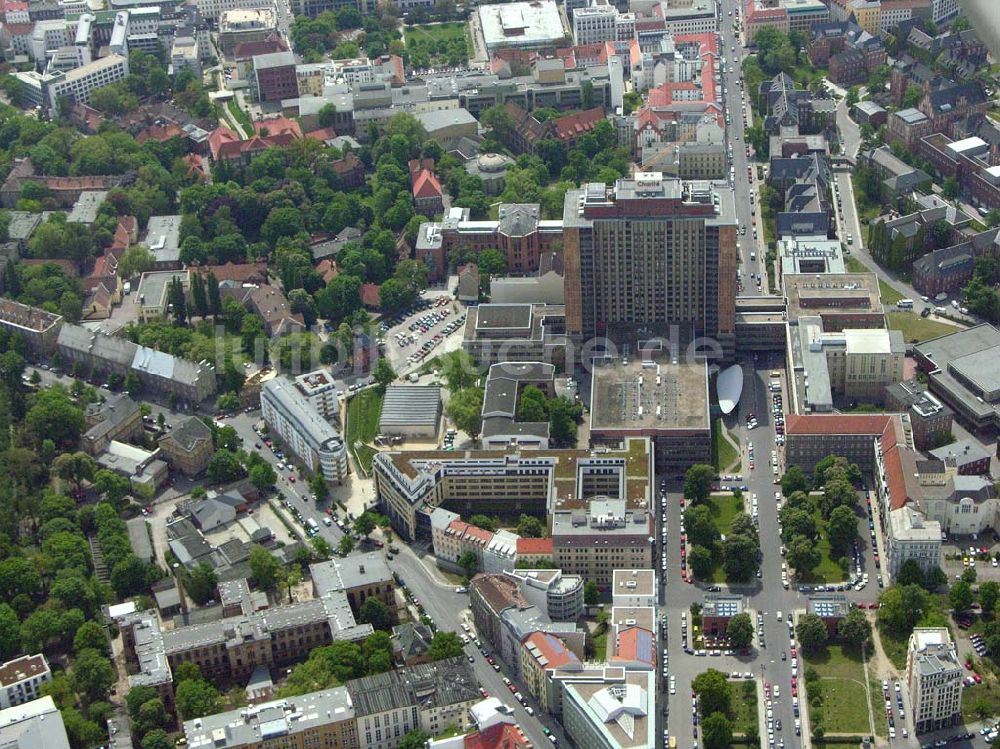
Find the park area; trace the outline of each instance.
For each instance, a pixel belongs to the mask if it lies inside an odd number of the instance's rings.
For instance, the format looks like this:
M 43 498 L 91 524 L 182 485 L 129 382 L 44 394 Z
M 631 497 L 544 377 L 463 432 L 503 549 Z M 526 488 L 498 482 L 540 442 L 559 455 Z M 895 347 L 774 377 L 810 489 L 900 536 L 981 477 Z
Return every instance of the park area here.
M 710 509 L 714 524 L 720 535 L 726 535 L 730 533 L 730 529 L 733 519 L 740 513 L 744 512 L 744 500 L 729 493 L 717 493 L 711 495 L 705 504 Z M 708 581 L 715 583 L 726 583 L 727 579 L 723 564 L 723 555 L 720 548 L 716 548 L 713 553 L 713 563 L 712 572 Z
M 813 584 L 820 583 L 824 584 L 841 582 L 847 579 L 847 574 L 840 566 L 837 560 L 832 557 L 831 548 L 826 531 L 826 521 L 818 509 L 813 513 L 817 530 L 817 537 L 815 541 L 815 546 L 820 556 L 820 561 L 818 565 L 808 572 L 797 572 L 796 576 L 799 582 L 807 584 Z
M 739 471 L 738 461 L 740 457 L 737 449 L 732 442 L 732 437 L 728 432 L 722 419 L 717 417 L 712 423 L 712 462 L 718 472 L 723 473 L 728 473 L 734 470 Z
M 415 69 L 425 69 L 433 67 L 460 67 L 466 64 L 470 54 L 471 46 L 469 40 L 467 24 L 462 22 L 438 23 L 404 27 L 405 49 L 409 66 Z
M 921 317 L 917 312 L 894 312 L 887 313 L 889 328 L 902 331 L 906 343 L 920 342 L 955 332 L 961 328 L 928 318 Z
M 378 426 L 383 396 L 375 388 L 369 388 L 360 391 L 348 401 L 346 435 L 349 450 L 355 461 L 366 475 L 370 475 L 372 461 L 376 451 L 371 445 L 378 433 Z
M 857 647 L 830 643 L 819 653 L 805 657 L 805 681 L 812 728 L 821 726 L 826 737 L 842 734 L 855 736 L 872 734 L 872 725 L 869 689 L 865 676 L 862 650 Z
M 732 726 L 735 745 L 737 737 L 747 737 L 754 738 L 759 735 L 757 699 L 757 685 L 756 680 L 731 681 Z

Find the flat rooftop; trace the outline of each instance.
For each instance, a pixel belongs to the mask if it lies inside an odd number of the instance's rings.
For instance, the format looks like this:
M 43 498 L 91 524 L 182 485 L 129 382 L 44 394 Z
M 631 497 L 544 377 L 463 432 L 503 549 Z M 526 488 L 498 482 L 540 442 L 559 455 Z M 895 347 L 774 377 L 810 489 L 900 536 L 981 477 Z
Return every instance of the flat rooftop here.
M 638 359 L 623 364 L 621 360 L 595 366 L 593 370 L 591 397 L 591 430 L 684 430 L 709 428 L 709 405 L 707 364 L 703 361 L 674 361 L 664 358 L 650 361 Z
M 536 0 L 532 2 L 515 2 L 481 6 L 478 11 L 484 41 L 488 49 L 503 46 L 523 47 L 542 46 L 561 41 L 567 34 L 557 4 L 552 0 Z
M 788 274 L 783 277 L 783 287 L 787 302 L 788 320 L 795 320 L 802 315 L 843 314 L 865 312 L 884 314 L 877 277 L 872 273 L 841 273 L 837 274 Z

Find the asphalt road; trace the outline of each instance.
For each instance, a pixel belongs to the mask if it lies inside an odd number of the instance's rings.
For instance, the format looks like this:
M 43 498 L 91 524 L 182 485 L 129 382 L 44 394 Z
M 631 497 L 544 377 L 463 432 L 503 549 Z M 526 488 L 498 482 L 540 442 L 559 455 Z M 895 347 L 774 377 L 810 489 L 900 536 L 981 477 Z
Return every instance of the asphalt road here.
M 676 694 L 669 697 L 669 731 L 685 746 L 693 740 L 691 717 L 691 681 L 702 671 L 713 668 L 726 672 L 752 672 L 755 677 L 781 687 L 781 698 L 773 703 L 774 717 L 782 722 L 782 731 L 775 733 L 775 747 L 782 738 L 786 747 L 805 746 L 806 723 L 803 719 L 803 740 L 795 736 L 792 705 L 790 639 L 786 621 L 788 613 L 804 610 L 808 599 L 793 587 L 785 591 L 781 582 L 781 557 L 773 540 L 778 538 L 776 489 L 769 463 L 771 449 L 775 449 L 775 436 L 768 385 L 770 370 L 783 369 L 784 363 L 778 354 L 756 356 L 753 362 L 746 362 L 743 396 L 737 412 L 726 419 L 727 429 L 740 440 L 744 461 L 742 482 L 750 489 L 745 493 L 748 505 L 753 494 L 757 494 L 760 538 L 764 539 L 761 578 L 745 585 L 723 586 L 723 590 L 745 596 L 753 618 L 759 612 L 763 613 L 764 647 L 758 642 L 749 656 L 693 656 L 685 653 L 681 632 L 681 613 L 688 610 L 692 603 L 703 603 L 707 590 L 706 583 L 687 584 L 680 578 L 680 523 L 682 515 L 679 482 L 669 481 L 667 566 L 668 574 L 664 580 L 668 633 L 667 643 L 670 671 L 676 678 Z M 874 562 L 869 544 L 863 543 L 864 553 L 863 570 L 870 574 L 869 585 L 861 591 L 848 591 L 847 596 L 853 601 L 874 601 L 878 594 Z M 752 441 L 755 451 L 755 471 L 748 471 L 747 448 Z M 759 426 L 752 430 L 746 430 L 746 414 L 755 413 Z M 865 527 L 859 510 L 859 536 L 866 541 Z M 767 724 L 762 720 L 761 733 L 766 747 Z M 798 666 L 801 686 L 804 667 L 800 659 Z M 781 651 L 788 653 L 788 660 L 781 660 Z M 783 620 L 776 619 L 780 610 Z
M 747 167 L 755 164 L 746 155 L 745 131 L 748 125 L 747 113 L 750 107 L 751 92 L 744 92 L 739 84 L 742 78 L 742 61 L 745 53 L 740 40 L 733 30 L 735 13 L 740 4 L 737 0 L 722 0 L 720 4 L 722 17 L 720 27 L 721 43 L 720 55 L 726 57 L 726 64 L 722 76 L 724 90 L 723 105 L 732 122 L 726 127 L 726 137 L 733 150 L 732 165 L 735 171 L 733 184 L 738 226 L 746 228 L 746 234 L 739 236 L 740 252 L 740 271 L 743 284 L 743 295 L 759 295 L 767 292 L 767 274 L 764 267 L 764 251 L 762 223 L 758 213 L 756 168 L 752 169 L 753 176 L 748 178 Z M 761 289 L 750 278 L 748 274 L 759 274 L 763 278 Z M 754 242 L 753 233 L 755 219 L 758 232 L 758 241 Z M 741 102 L 741 92 L 745 93 L 746 103 Z M 751 252 L 755 253 L 755 260 L 750 259 Z M 732 10 L 734 16 L 727 15 Z M 751 207 L 751 194 L 754 201 Z

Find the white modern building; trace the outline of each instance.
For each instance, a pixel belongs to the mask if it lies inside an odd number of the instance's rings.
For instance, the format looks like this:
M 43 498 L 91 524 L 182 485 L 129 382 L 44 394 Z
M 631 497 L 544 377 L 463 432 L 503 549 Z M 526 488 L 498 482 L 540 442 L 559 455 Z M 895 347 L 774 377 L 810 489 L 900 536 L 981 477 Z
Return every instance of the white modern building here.
M 272 431 L 303 464 L 310 471 L 322 475 L 327 481 L 342 482 L 350 472 L 346 446 L 339 432 L 329 424 L 298 389 L 293 381 L 284 376 L 277 376 L 262 385 L 261 400 L 262 416 Z
M 911 559 L 916 561 L 924 573 L 939 565 L 941 558 L 941 525 L 936 521 L 926 519 L 922 513 L 906 505 L 889 513 L 889 527 L 887 556 L 890 576 L 895 579 L 902 565 Z
M 905 677 L 910 700 L 914 728 L 917 733 L 932 731 L 960 724 L 963 681 L 963 669 L 958 657 L 956 646 L 951 640 L 948 628 L 915 628 L 909 639 Z
M 634 13 L 620 13 L 614 5 L 608 4 L 595 4 L 589 7 L 576 9 L 573 14 L 573 33 L 577 45 L 582 45 L 615 41 L 630 41 L 635 37 L 636 19 Z
M 502 47 L 511 47 L 531 49 L 562 45 L 567 35 L 557 4 L 552 0 L 538 0 L 534 2 L 515 2 L 480 6 L 478 10 L 480 30 L 488 53 Z
M 932 0 L 932 17 L 934 22 L 937 23 L 947 20 L 958 13 L 959 9 L 958 0 Z
M 330 372 L 323 370 L 316 371 L 300 375 L 294 378 L 294 383 L 307 401 L 325 420 L 335 423 L 339 423 L 340 413 L 340 396 Z
M 196 5 L 202 17 L 207 20 L 217 23 L 222 13 L 229 10 L 266 8 L 274 10 L 274 0 L 197 0 Z
M 47 87 L 48 93 L 48 105 L 53 113 L 57 112 L 60 100 L 70 98 L 78 103 L 89 103 L 91 91 L 124 79 L 128 74 L 128 60 L 126 56 L 112 54 L 70 71 L 53 75 Z
M 22 656 L 0 665 L 0 709 L 5 709 L 39 699 L 42 685 L 52 680 L 52 674 L 44 654 Z
M 24 704 L 0 710 L 0 745 L 6 749 L 69 749 L 69 742 L 60 712 L 57 708 L 51 696 L 46 696 Z

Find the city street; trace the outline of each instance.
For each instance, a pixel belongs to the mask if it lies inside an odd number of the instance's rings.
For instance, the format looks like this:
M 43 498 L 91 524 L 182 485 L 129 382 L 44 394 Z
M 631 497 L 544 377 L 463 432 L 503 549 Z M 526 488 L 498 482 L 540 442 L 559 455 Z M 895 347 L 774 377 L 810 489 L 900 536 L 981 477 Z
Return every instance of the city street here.
M 740 4 L 737 0 L 723 0 L 720 4 L 720 56 L 726 58 L 726 65 L 722 71 L 723 91 L 723 106 L 732 120 L 726 129 L 726 141 L 732 148 L 733 184 L 738 227 L 746 227 L 746 234 L 739 236 L 738 240 L 740 247 L 739 270 L 743 284 L 743 295 L 758 295 L 768 292 L 764 259 L 766 250 L 763 240 L 763 227 L 759 214 L 759 206 L 755 184 L 757 177 L 755 171 L 752 178 L 748 180 L 747 167 L 754 164 L 746 155 L 745 132 L 749 124 L 741 98 L 742 61 L 745 53 L 740 40 L 733 30 L 733 22 L 736 10 Z M 760 289 L 750 278 L 749 274 L 760 274 L 762 282 Z M 751 92 L 746 92 L 746 110 L 750 109 Z M 753 239 L 754 220 L 758 231 L 758 242 Z M 755 258 L 751 261 L 751 252 Z

